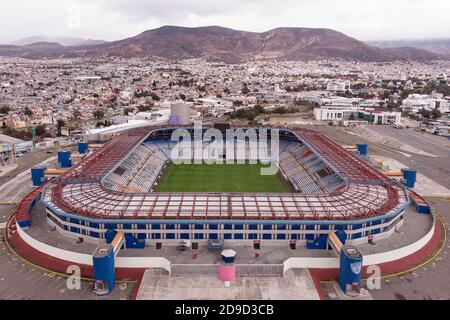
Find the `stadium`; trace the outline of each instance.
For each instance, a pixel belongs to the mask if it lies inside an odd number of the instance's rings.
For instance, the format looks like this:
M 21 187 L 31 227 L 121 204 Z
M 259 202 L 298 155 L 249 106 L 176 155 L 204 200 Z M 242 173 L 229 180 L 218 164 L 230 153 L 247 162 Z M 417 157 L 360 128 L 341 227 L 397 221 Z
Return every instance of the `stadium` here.
M 135 239 L 135 243 L 157 241 L 167 242 L 185 239 L 204 241 L 217 239 L 230 240 L 296 241 L 300 243 L 325 237 L 333 230 L 345 231 L 348 244 L 366 241 L 369 236 L 381 237 L 402 221 L 402 215 L 409 202 L 405 189 L 376 170 L 357 156 L 345 150 L 320 133 L 304 129 L 279 129 L 279 174 L 271 176 L 261 176 L 258 171 L 263 164 L 201 165 L 175 165 L 171 163 L 171 151 L 177 143 L 170 140 L 175 128 L 140 128 L 123 133 L 109 142 L 100 150 L 91 154 L 60 177 L 44 185 L 39 193 L 47 211 L 48 222 L 56 227 L 64 235 L 84 238 L 89 241 L 104 239 L 108 230 L 122 231 Z M 27 226 L 28 222 L 26 214 L 18 223 Z M 186 152 L 187 157 L 192 157 L 192 152 Z
M 58 151 L 58 168 L 35 167 L 31 169 L 31 178 L 35 187 L 18 205 L 8 223 L 7 239 L 16 252 L 34 264 L 64 273 L 75 264 L 81 268 L 82 276 L 95 279 L 94 292 L 101 295 L 113 292 L 116 277 L 123 279 L 141 279 L 149 272 L 145 288 L 151 286 L 152 270 L 164 270 L 169 276 L 216 275 L 222 281 L 235 281 L 236 276 L 284 276 L 291 269 L 310 270 L 312 282 L 339 278 L 339 284 L 343 292 L 358 292 L 362 277 L 370 276 L 367 270 L 374 265 L 384 274 L 413 266 L 435 252 L 442 236 L 438 218 L 429 205 L 414 190 L 416 169 L 402 169 L 403 178 L 395 180 L 376 169 L 367 158 L 368 145 L 362 144 L 352 148 L 340 146 L 319 132 L 302 128 L 248 127 L 232 128 L 227 124 L 217 124 L 212 127 L 170 126 L 140 127 L 112 133 L 105 142 L 96 144 L 78 143 L 78 154 L 71 155 L 69 151 Z

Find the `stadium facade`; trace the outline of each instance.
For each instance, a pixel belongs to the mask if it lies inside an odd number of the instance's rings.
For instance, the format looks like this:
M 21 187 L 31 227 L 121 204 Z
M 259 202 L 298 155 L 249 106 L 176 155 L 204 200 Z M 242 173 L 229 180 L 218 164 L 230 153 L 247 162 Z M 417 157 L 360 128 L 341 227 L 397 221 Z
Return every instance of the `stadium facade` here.
M 110 141 L 100 150 L 92 153 L 62 176 L 43 185 L 30 196 L 33 204 L 40 200 L 45 204 L 48 222 L 64 235 L 98 243 L 100 239 L 106 238 L 108 230 L 121 231 L 140 242 L 178 242 L 182 239 L 189 239 L 198 242 L 217 239 L 226 240 L 296 241 L 300 243 L 325 239 L 331 231 L 345 230 L 346 242 L 352 244 L 367 242 L 368 237 L 379 238 L 388 236 L 402 223 L 404 211 L 410 202 L 405 187 L 385 176 L 355 154 L 349 152 L 318 132 L 305 129 L 278 129 L 280 140 L 278 166 L 281 174 L 292 185 L 293 193 L 170 193 L 154 192 L 154 187 L 169 161 L 172 149 L 176 143 L 170 140 L 175 127 L 153 127 L 135 129 L 124 132 Z M 30 219 L 25 215 L 17 221 L 23 227 L 30 226 Z

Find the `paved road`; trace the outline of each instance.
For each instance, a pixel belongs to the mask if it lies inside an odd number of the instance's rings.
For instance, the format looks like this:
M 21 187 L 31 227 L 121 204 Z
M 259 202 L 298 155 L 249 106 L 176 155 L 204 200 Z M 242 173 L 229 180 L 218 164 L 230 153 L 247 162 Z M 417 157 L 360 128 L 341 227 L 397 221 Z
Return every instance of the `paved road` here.
M 17 202 L 21 200 L 24 193 L 26 194 L 26 190 L 31 189 L 31 171 L 28 169 L 18 174 L 12 180 L 7 181 L 0 185 L 0 203 L 9 202 Z M 56 162 L 56 157 L 52 157 L 40 163 L 42 165 L 54 165 Z
M 415 148 L 420 149 L 428 153 L 437 155 L 439 157 L 444 157 L 448 156 L 450 148 L 449 149 L 450 140 L 444 137 L 439 136 L 424 132 L 417 131 L 413 129 L 396 129 L 390 126 L 371 126 L 370 129 L 381 134 L 389 136 L 394 137 L 398 140 Z
M 118 284 L 115 291 L 112 294 L 105 297 L 98 297 L 92 293 L 91 284 L 86 281 L 81 281 L 81 290 L 69 290 L 66 285 L 67 281 L 63 276 L 40 269 L 22 260 L 13 253 L 8 247 L 4 237 L 5 222 L 16 205 L 7 203 L 20 201 L 32 188 L 29 168 L 39 163 L 48 164 L 56 161 L 53 155 L 39 152 L 37 153 L 28 153 L 26 157 L 18 159 L 19 165 L 15 171 L 0 179 L 0 300 L 47 299 L 61 299 L 80 300 L 87 299 L 91 300 L 96 299 L 128 299 L 135 283 Z
M 28 167 L 23 171 L 15 176 L 9 178 L 9 180 L 4 179 L 3 183 L 0 186 L 0 223 L 5 222 L 9 216 L 11 212 L 25 195 L 31 191 L 33 187 L 31 181 L 31 173 Z M 46 165 L 54 165 L 56 162 L 56 157 L 54 156 L 47 159 L 39 164 Z M 31 166 L 37 164 L 32 161 L 27 164 Z M 21 166 L 25 168 L 25 165 Z
M 392 277 L 382 281 L 381 290 L 370 290 L 371 295 L 376 299 L 450 299 L 450 199 L 440 198 L 429 198 L 428 200 L 431 204 L 441 215 L 447 229 L 447 240 L 441 253 L 431 262 L 425 266 L 412 272 L 399 276 Z M 416 168 L 423 174 L 450 189 L 450 149 L 444 138 L 431 135 L 418 133 L 411 129 L 398 130 L 387 126 L 374 126 L 384 134 L 390 135 L 417 148 L 426 145 L 422 150 L 436 154 L 437 158 L 412 154 L 411 157 L 406 157 L 396 149 L 380 144 L 370 142 L 358 136 L 351 135 L 339 129 L 324 126 L 315 128 L 328 135 L 339 144 L 369 143 L 370 152 L 387 156 L 412 167 Z
M 6 135 L 0 134 L 0 143 L 10 144 L 14 144 L 19 142 L 23 142 L 23 140 L 17 139 L 13 137 Z
M 450 148 L 445 138 L 440 137 L 429 134 L 423 135 L 411 129 L 396 129 L 389 126 L 371 126 L 370 129 L 375 130 L 393 138 L 397 138 L 403 142 L 408 143 L 415 147 L 420 149 L 421 145 L 424 151 L 428 152 L 435 150 L 436 158 L 422 155 L 415 154 L 396 149 L 379 143 L 375 143 L 361 137 L 353 135 L 339 128 L 323 126 L 316 126 L 315 129 L 329 136 L 336 142 L 343 145 L 362 143 L 369 143 L 369 153 L 376 154 L 380 154 L 396 160 L 412 168 L 416 168 L 421 173 L 440 184 L 450 189 L 450 152 Z M 410 157 L 405 156 L 406 152 L 412 156 Z
M 19 166 L 14 170 L 9 172 L 5 175 L 0 177 L 0 185 L 4 183 L 19 174 L 25 170 L 30 168 L 34 166 L 51 157 L 55 157 L 55 154 L 49 154 L 44 151 L 39 150 L 37 151 L 25 153 L 23 157 L 15 159 L 15 163 Z
M 422 133 L 415 131 L 412 129 L 396 129 L 388 126 L 378 127 L 376 125 L 374 130 L 371 126 L 371 129 L 395 138 L 414 147 L 437 156 L 437 158 L 409 153 L 412 157 L 406 157 L 398 153 L 394 153 L 391 157 L 415 169 L 444 186 L 450 189 L 450 141 L 446 138 L 426 133 Z M 376 148 L 381 146 L 385 151 L 388 147 L 379 144 L 375 144 Z
M 441 299 L 450 299 L 450 241 L 450 209 L 448 200 L 444 199 L 432 198 L 434 199 L 427 199 L 440 214 L 445 222 L 447 231 L 447 240 L 442 251 L 434 260 L 420 268 L 406 274 L 389 278 L 382 281 L 380 290 L 370 290 L 371 295 L 376 299 L 416 300 Z
M 50 272 L 44 271 L 23 261 L 9 250 L 4 238 L 4 230 L 0 227 L 0 300 L 79 300 L 119 300 L 129 299 L 134 283 L 130 283 L 118 284 L 115 291 L 110 295 L 103 297 L 97 297 L 92 291 L 92 284 L 86 281 L 81 281 L 81 290 L 70 290 L 67 286 L 67 280 L 60 275 Z
M 91 293 L 89 284 L 85 282 L 82 286 L 82 290 L 73 291 L 66 288 L 66 280 L 50 272 L 42 271 L 23 262 L 9 251 L 2 236 L 0 236 L 0 299 L 96 299 L 97 297 Z M 450 235 L 445 244 L 444 249 L 436 259 L 424 267 L 404 275 L 387 279 L 382 284 L 381 290 L 372 290 L 371 294 L 376 299 L 450 299 L 450 259 L 449 255 L 450 247 Z M 410 158 L 406 157 L 392 148 L 377 144 L 370 143 L 371 149 L 378 153 L 383 154 L 406 164 L 414 166 L 427 176 L 450 188 L 448 180 L 450 163 L 447 159 L 436 158 L 433 163 L 433 158 L 416 155 Z M 351 144 L 365 142 L 365 140 L 333 128 L 326 128 L 320 131 L 327 131 L 338 143 Z M 441 214 L 449 232 L 450 216 L 450 199 L 428 199 L 431 203 Z M 127 297 L 131 289 L 130 285 L 117 291 L 107 299 L 123 299 Z M 0 187 L 0 190 L 6 191 L 6 195 L 14 195 L 14 185 Z M 0 205 L 0 232 L 2 232 L 2 212 L 10 208 Z M 18 184 L 26 180 L 25 175 L 17 180 Z M 30 164 L 34 161 L 27 162 L 28 168 L 44 159 Z M 449 151 L 444 148 L 437 153 Z M 416 133 L 410 133 L 413 140 Z M 25 170 L 26 164 L 24 164 L 21 170 Z M 405 129 L 405 137 L 409 134 Z M 394 130 L 396 132 L 404 130 Z M 0 183 L 5 182 L 0 179 Z

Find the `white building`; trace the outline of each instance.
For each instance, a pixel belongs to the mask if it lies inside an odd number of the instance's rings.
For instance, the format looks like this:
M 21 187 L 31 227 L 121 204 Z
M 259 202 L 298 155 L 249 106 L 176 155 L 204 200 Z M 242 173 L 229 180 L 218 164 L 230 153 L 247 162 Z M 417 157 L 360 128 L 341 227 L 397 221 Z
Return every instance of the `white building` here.
M 351 89 L 351 84 L 350 80 L 337 80 L 339 81 L 334 81 L 328 82 L 327 86 L 327 90 L 330 91 L 341 92 L 345 92 Z
M 383 110 L 378 110 L 371 108 L 367 108 L 351 107 L 347 108 L 325 107 L 315 108 L 314 113 L 315 119 L 319 121 L 337 121 L 360 120 L 370 122 L 377 124 L 393 124 L 397 123 L 400 124 L 401 120 L 401 112 L 395 112 Z M 351 115 L 353 115 L 353 119 L 351 119 Z
M 344 108 L 351 108 L 351 107 L 359 105 L 359 104 L 362 99 L 360 98 L 350 98 L 335 96 L 331 96 L 333 97 L 326 98 L 322 98 L 319 102 L 321 106 L 339 107 Z
M 358 108 L 356 107 L 348 107 L 344 108 L 340 107 L 323 107 L 319 108 L 315 108 L 314 111 L 314 115 L 316 120 L 321 121 L 331 121 L 348 120 L 352 114 L 357 118 L 358 116 Z
M 407 99 L 404 99 L 402 103 L 402 110 L 407 112 L 418 113 L 422 109 L 431 110 L 438 106 L 441 113 L 449 113 L 450 104 L 449 101 L 441 96 L 433 95 L 434 96 L 415 94 L 410 94 Z
M 233 105 L 232 101 L 230 101 L 223 99 L 217 98 L 213 98 L 209 97 L 211 98 L 200 98 L 196 100 L 201 103 L 203 106 L 212 107 L 232 107 Z
M 100 80 L 103 78 L 100 76 L 78 76 L 73 79 L 77 81 L 83 81 L 96 80 Z
M 316 102 L 320 103 L 320 100 L 324 98 L 329 97 L 331 93 L 327 91 L 324 91 L 317 90 L 313 91 L 302 91 L 297 94 L 296 98 L 302 100 L 307 100 Z
M 225 114 L 225 113 L 233 111 L 233 102 L 228 100 L 217 98 L 199 98 L 201 99 L 197 99 L 197 102 L 201 104 L 201 107 L 206 108 L 208 109 L 209 113 L 213 115 L 214 116 L 219 116 Z

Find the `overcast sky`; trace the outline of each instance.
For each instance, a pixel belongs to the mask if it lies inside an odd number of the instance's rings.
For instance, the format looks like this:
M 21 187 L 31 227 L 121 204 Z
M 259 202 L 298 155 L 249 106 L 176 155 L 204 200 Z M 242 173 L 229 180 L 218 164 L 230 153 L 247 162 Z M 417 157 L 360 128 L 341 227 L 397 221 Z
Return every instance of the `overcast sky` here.
M 0 42 L 4 43 L 35 35 L 54 36 L 70 36 L 95 39 L 114 40 L 136 35 L 143 31 L 164 25 L 197 26 L 218 25 L 248 31 L 266 31 L 276 27 L 321 27 L 334 29 L 361 40 L 380 40 L 442 38 L 450 38 L 450 0 L 444 0 L 221 0 L 32 0 L 16 0 L 10 1 L 2 0 L 0 6 Z

